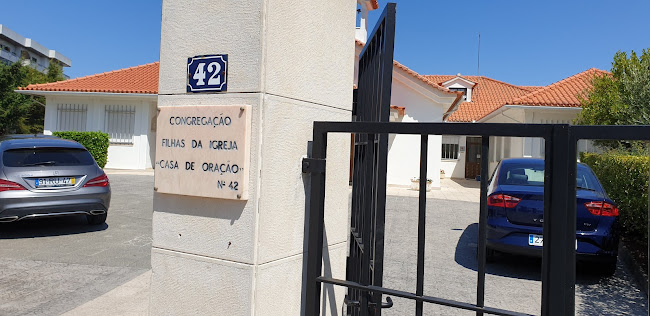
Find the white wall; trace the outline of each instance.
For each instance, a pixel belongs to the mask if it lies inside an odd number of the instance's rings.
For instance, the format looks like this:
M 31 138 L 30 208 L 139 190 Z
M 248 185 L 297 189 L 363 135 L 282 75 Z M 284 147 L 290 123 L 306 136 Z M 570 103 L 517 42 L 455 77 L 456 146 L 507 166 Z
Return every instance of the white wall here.
M 484 123 L 517 123 L 540 124 L 571 124 L 577 116 L 581 109 L 577 108 L 553 108 L 528 106 L 530 107 L 503 107 L 494 115 L 485 120 Z M 531 157 L 542 158 L 544 155 L 544 141 L 542 138 L 500 137 L 492 137 L 490 145 L 491 149 L 490 170 L 494 169 L 499 161 L 505 158 L 516 157 Z M 581 143 L 581 148 L 588 146 Z
M 46 107 L 44 125 L 45 131 L 57 131 L 57 105 L 70 103 L 75 104 L 87 104 L 86 131 L 105 131 L 105 105 L 132 105 L 136 108 L 134 131 L 133 144 L 127 145 L 109 145 L 108 152 L 108 161 L 105 168 L 128 169 L 144 169 L 152 167 L 152 157 L 150 153 L 150 139 L 155 140 L 155 135 L 151 135 L 150 127 L 152 111 L 151 108 L 155 107 L 156 101 L 152 101 L 135 98 L 114 97 L 106 96 L 102 97 L 90 96 L 48 96 L 46 99 Z
M 449 107 L 450 104 L 443 104 L 419 92 L 413 87 L 413 83 L 402 79 L 403 77 L 394 75 L 392 87 L 391 105 L 401 106 L 405 107 L 405 115 L 401 118 L 400 122 L 442 122 L 443 107 Z M 394 185 L 410 185 L 412 177 L 419 178 L 420 154 L 420 135 L 391 135 L 389 142 L 387 177 L 387 183 Z M 430 135 L 428 149 L 428 177 L 433 180 L 432 187 L 440 187 L 440 179 L 439 172 L 441 168 L 441 135 Z
M 465 176 L 466 146 L 466 136 L 459 136 L 459 147 L 458 159 L 441 159 L 441 167 L 445 172 L 445 177 L 456 178 L 464 178 Z M 463 147 L 465 150 L 461 151 Z

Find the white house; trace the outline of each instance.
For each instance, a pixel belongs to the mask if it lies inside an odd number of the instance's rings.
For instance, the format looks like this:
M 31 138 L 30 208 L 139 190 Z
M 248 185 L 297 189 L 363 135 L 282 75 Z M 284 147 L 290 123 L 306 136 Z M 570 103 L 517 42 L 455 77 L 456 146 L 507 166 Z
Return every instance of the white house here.
M 151 143 L 155 140 L 159 65 L 158 62 L 80 78 L 45 84 L 35 84 L 20 88 L 19 93 L 45 96 L 46 100 L 44 127 L 45 132 L 60 131 L 101 131 L 109 134 L 110 142 L 106 168 L 131 169 L 141 169 L 152 168 L 155 148 Z
M 549 123 L 571 123 L 581 110 L 578 96 L 590 87 L 592 77 L 608 73 L 594 68 L 545 87 L 517 86 L 482 76 L 440 75 L 423 76 L 395 61 L 394 65 L 391 104 L 391 121 L 402 122 Z M 71 130 L 86 131 L 104 131 L 111 135 L 107 168 L 143 169 L 152 167 L 156 125 L 158 76 L 158 63 L 144 65 L 55 83 L 31 85 L 18 91 L 27 94 L 41 95 L 46 97 L 45 131 Z M 439 177 L 432 171 L 443 170 L 448 177 L 461 178 L 474 178 L 479 174 L 480 138 L 444 135 L 430 137 L 428 171 L 434 187 L 440 186 Z M 394 185 L 408 185 L 411 179 L 419 176 L 419 136 L 403 135 L 390 135 L 387 183 Z M 500 159 L 510 157 L 542 157 L 544 150 L 543 140 L 533 138 L 497 138 L 491 139 L 490 161 L 493 168 Z M 579 151 L 591 150 L 589 143 L 580 143 Z M 356 41 L 356 55 L 360 53 L 363 43 Z
M 391 122 L 443 122 L 443 115 L 457 106 L 462 100 L 463 95 L 447 88 L 434 83 L 399 62 L 393 61 L 393 68 L 391 94 Z M 420 155 L 420 135 L 390 135 L 387 168 L 387 184 L 406 186 L 411 185 L 411 179 L 419 177 Z M 368 37 L 368 11 L 378 7 L 377 1 L 358 0 L 359 14 L 358 26 L 356 31 L 355 68 L 355 90 L 357 85 L 359 56 Z M 427 174 L 432 181 L 432 187 L 440 187 L 440 181 L 442 136 L 429 136 Z
M 446 122 L 500 123 L 548 123 L 571 124 L 581 110 L 579 96 L 584 94 L 591 86 L 591 82 L 594 77 L 609 74 L 604 71 L 593 68 L 547 86 L 518 86 L 481 76 L 442 76 L 436 75 L 424 76 L 429 80 L 445 87 L 465 92 L 466 100 L 446 114 Z M 443 136 L 442 167 L 448 175 L 458 178 L 475 178 L 480 172 L 479 166 L 481 145 L 480 138 L 474 137 Z M 517 157 L 536 157 L 540 158 L 544 156 L 544 143 L 542 138 L 493 137 L 490 142 L 490 165 L 492 170 L 502 158 Z M 596 150 L 590 142 L 580 141 L 578 151 L 591 151 Z

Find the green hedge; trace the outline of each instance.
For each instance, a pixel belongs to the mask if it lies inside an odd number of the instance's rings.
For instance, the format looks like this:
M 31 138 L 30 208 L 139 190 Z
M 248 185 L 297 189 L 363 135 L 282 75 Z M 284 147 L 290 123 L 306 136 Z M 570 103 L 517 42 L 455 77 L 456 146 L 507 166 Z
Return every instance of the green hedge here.
M 107 162 L 108 149 L 109 143 L 109 136 L 107 133 L 99 132 L 87 132 L 65 131 L 60 132 L 53 132 L 53 135 L 64 139 L 68 139 L 76 141 L 84 146 L 90 153 L 98 164 L 100 168 L 103 168 Z
M 619 216 L 624 235 L 631 237 L 647 237 L 648 209 L 648 201 L 649 159 L 647 156 L 639 156 L 625 155 L 614 153 L 597 154 L 587 153 L 580 153 L 581 161 L 591 167 L 598 177 L 610 198 L 616 202 L 619 208 Z

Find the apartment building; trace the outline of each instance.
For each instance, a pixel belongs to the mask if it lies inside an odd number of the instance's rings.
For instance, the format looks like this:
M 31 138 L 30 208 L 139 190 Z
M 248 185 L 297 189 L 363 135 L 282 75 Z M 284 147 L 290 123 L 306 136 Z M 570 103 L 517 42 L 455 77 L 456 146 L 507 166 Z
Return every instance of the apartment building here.
M 56 51 L 47 48 L 30 38 L 26 38 L 13 31 L 0 23 L 0 62 L 6 64 L 11 64 L 20 60 L 21 56 L 26 64 L 42 72 L 46 72 L 50 62 L 55 62 L 64 67 L 71 67 L 71 59 Z

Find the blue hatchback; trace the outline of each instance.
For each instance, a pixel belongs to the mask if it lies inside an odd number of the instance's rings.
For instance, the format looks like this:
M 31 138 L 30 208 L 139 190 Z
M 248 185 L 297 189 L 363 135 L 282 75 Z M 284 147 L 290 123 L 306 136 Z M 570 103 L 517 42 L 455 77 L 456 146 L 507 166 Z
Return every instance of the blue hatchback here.
M 524 158 L 514 158 L 501 161 L 492 176 L 488 189 L 488 220 L 487 261 L 495 260 L 495 251 L 533 256 L 542 256 L 543 237 L 544 159 Z M 614 202 L 609 198 L 591 169 L 586 165 L 579 163 L 577 167 L 577 210 L 576 249 L 577 259 L 581 261 L 598 261 L 597 269 L 607 274 L 613 274 L 616 268 L 619 238 L 618 231 L 618 209 Z

